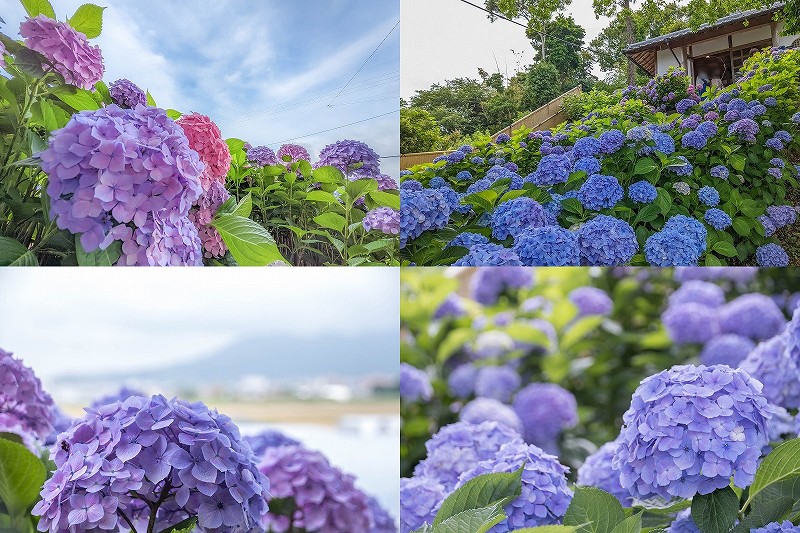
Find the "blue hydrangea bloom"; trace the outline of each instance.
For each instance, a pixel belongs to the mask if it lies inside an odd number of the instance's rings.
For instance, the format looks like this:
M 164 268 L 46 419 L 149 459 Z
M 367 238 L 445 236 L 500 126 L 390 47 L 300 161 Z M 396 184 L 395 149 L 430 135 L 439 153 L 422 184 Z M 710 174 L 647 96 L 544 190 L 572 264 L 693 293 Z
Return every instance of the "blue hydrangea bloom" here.
M 773 137 L 769 139 L 765 142 L 765 147 L 769 148 L 776 151 L 780 151 L 784 149 L 784 144 L 778 139 Z
M 505 143 L 509 141 L 510 139 L 510 135 L 506 133 L 501 133 L 496 137 L 495 142 L 499 144 Z
M 762 342 L 756 346 L 738 366 L 764 385 L 763 393 L 772 404 L 788 408 L 797 408 L 800 404 L 800 370 L 787 347 L 788 334 L 781 334 Z
M 467 195 L 482 191 L 490 188 L 493 182 L 491 178 L 485 178 L 485 177 L 476 181 L 469 185 L 465 193 Z
M 570 292 L 569 299 L 578 309 L 578 317 L 597 315 L 605 316 L 610 315 L 613 310 L 614 306 L 613 302 L 607 293 L 600 288 L 588 286 L 579 287 Z
M 401 182 L 400 187 L 401 190 L 414 191 L 420 191 L 424 188 L 422 184 L 417 180 L 412 179 L 408 179 Z
M 764 105 L 767 107 L 773 107 L 777 106 L 777 99 L 774 97 L 769 96 L 771 97 L 767 97 L 764 101 Z
M 755 340 L 763 340 L 778 334 L 782 331 L 786 323 L 783 313 L 774 301 L 768 296 L 757 293 L 750 293 L 739 296 L 722 307 L 718 312 L 720 329 L 724 333 L 734 333 L 748 337 Z
M 581 203 L 586 209 L 595 210 L 614 207 L 620 201 L 624 195 L 624 190 L 618 181 L 616 177 L 597 174 L 593 174 L 581 186 L 578 192 L 578 198 Z
M 791 205 L 781 205 L 779 206 L 769 206 L 766 210 L 768 215 L 776 229 L 795 223 L 797 216 L 796 210 Z
M 649 236 L 645 243 L 645 258 L 650 265 L 663 267 L 672 266 L 692 266 L 698 264 L 700 254 L 697 243 L 691 236 L 681 233 L 677 230 L 670 230 L 664 229 Z
M 573 171 L 582 171 L 589 175 L 595 174 L 600 172 L 601 166 L 601 162 L 597 158 L 593 157 L 580 157 L 575 163 L 573 167 Z
M 459 151 L 454 151 L 446 156 L 446 161 L 447 159 L 448 164 L 453 164 L 458 163 L 464 161 L 466 156 L 463 152 Z
M 548 186 L 566 182 L 572 169 L 572 165 L 569 157 L 562 154 L 550 154 L 543 157 L 537 166 L 536 170 L 525 178 L 525 181 L 529 181 L 539 186 Z
M 707 138 L 712 137 L 718 133 L 718 128 L 715 122 L 707 120 L 699 124 L 696 130 Z
M 675 215 L 669 218 L 664 227 L 665 232 L 673 230 L 681 234 L 688 235 L 696 248 L 698 257 L 705 251 L 707 245 L 706 243 L 707 231 L 704 225 L 699 221 L 691 217 L 683 215 Z
M 448 184 L 444 178 L 438 176 L 434 176 L 429 182 L 429 188 L 435 188 L 433 189 L 439 188 L 446 187 L 449 185 Z
M 789 519 L 782 522 L 772 522 L 763 527 L 751 529 L 750 533 L 796 533 L 800 532 L 800 526 L 795 526 Z
M 691 509 L 685 509 L 677 514 L 675 519 L 666 529 L 666 533 L 701 533 L 691 516 Z
M 485 163 L 484 158 L 478 156 L 474 156 L 476 157 L 471 158 L 470 162 L 475 165 L 481 165 Z
M 761 223 L 763 228 L 764 228 L 765 236 L 769 237 L 774 234 L 777 229 L 774 224 L 771 218 L 766 215 L 761 215 L 763 216 L 759 216 L 757 220 Z
M 790 143 L 792 140 L 792 136 L 788 131 L 784 130 L 780 130 L 774 133 L 774 137 L 784 143 Z
M 519 197 L 502 203 L 496 207 L 491 219 L 492 234 L 496 239 L 503 240 L 510 236 L 516 236 L 526 229 L 545 226 L 547 223 L 542 205 L 532 199 L 527 197 Z
M 598 139 L 600 143 L 600 151 L 605 154 L 612 154 L 621 149 L 625 142 L 625 135 L 619 130 L 614 129 L 603 132 Z
M 477 397 L 464 405 L 459 413 L 459 420 L 465 422 L 473 424 L 479 424 L 487 421 L 500 423 L 519 433 L 522 429 L 522 424 L 518 416 L 511 407 L 493 398 L 485 397 Z
M 472 246 L 467 254 L 452 264 L 455 266 L 521 266 L 522 264 L 516 254 L 511 250 L 500 245 L 491 243 L 485 244 L 477 244 Z
M 745 118 L 738 120 L 730 125 L 728 128 L 728 135 L 737 137 L 741 140 L 749 142 L 755 142 L 757 133 L 759 132 L 759 126 L 754 120 Z
M 447 246 L 459 246 L 469 248 L 477 244 L 489 244 L 489 239 L 485 236 L 480 234 L 469 232 L 463 232 L 450 241 Z
M 768 443 L 767 428 L 773 409 L 761 392 L 763 386 L 743 371 L 720 365 L 710 367 L 680 365 L 646 378 L 635 391 L 630 407 L 623 417 L 624 423 L 612 463 L 620 471 L 620 483 L 639 499 L 658 497 L 668 500 L 675 498 L 690 498 L 696 494 L 707 494 L 729 485 L 731 477 L 737 487 L 746 488 L 752 483 L 762 448 Z
M 573 156 L 577 159 L 587 157 L 593 157 L 599 154 L 601 150 L 601 144 L 599 140 L 593 137 L 583 137 L 576 140 L 572 150 Z
M 487 306 L 496 303 L 500 295 L 507 290 L 516 290 L 533 286 L 534 282 L 533 270 L 529 268 L 495 268 L 493 269 L 483 269 L 479 270 L 472 277 L 470 281 L 470 293 L 472 298 L 479 303 Z
M 711 307 L 692 301 L 669 306 L 662 315 L 662 322 L 670 338 L 676 345 L 691 344 L 697 343 L 702 344 L 707 342 L 717 335 L 720 330 L 716 313 Z
M 508 366 L 488 366 L 479 370 L 475 383 L 475 396 L 492 398 L 501 402 L 508 402 L 513 394 L 521 386 L 521 378 L 515 369 Z
M 720 286 L 710 282 L 697 279 L 692 279 L 682 283 L 682 285 L 673 293 L 669 296 L 668 301 L 670 306 L 676 306 L 680 304 L 692 302 L 702 304 L 711 308 L 716 308 L 721 306 L 726 303 L 725 291 Z
M 729 215 L 720 209 L 716 208 L 710 208 L 705 212 L 704 217 L 705 222 L 718 230 L 724 230 L 732 225 L 732 220 Z
M 756 260 L 759 266 L 764 267 L 786 267 L 789 263 L 789 258 L 787 252 L 779 245 L 774 243 L 771 243 L 758 247 L 756 251 Z
M 723 165 L 717 165 L 712 167 L 710 171 L 710 176 L 720 179 L 727 180 L 729 176 L 729 172 L 728 168 Z
M 612 441 L 604 444 L 594 453 L 588 457 L 578 470 L 577 475 L 577 485 L 595 487 L 605 491 L 616 497 L 624 507 L 632 507 L 633 499 L 629 491 L 623 488 L 619 481 L 620 475 L 618 470 L 614 469 L 612 463 L 616 442 Z
M 432 524 L 439 507 L 449 492 L 433 478 L 415 476 L 411 478 L 400 478 L 400 501 L 401 505 L 400 520 L 400 533 L 411 533 L 426 524 Z
M 400 363 L 400 396 L 404 401 L 415 402 L 422 400 L 427 401 L 431 399 L 433 395 L 433 390 L 428 375 L 423 371 L 407 363 Z
M 688 98 L 685 98 L 676 103 L 676 111 L 681 114 L 684 114 L 697 104 L 694 100 Z
M 549 453 L 557 454 L 557 442 L 562 431 L 575 426 L 578 420 L 576 399 L 572 393 L 556 384 L 550 383 L 531 383 L 519 391 L 515 396 L 512 405 L 524 425 L 523 436 L 526 442 L 538 446 Z
M 770 164 L 775 167 L 782 168 L 786 167 L 785 166 L 785 161 L 779 157 L 775 157 L 770 160 Z
M 701 363 L 708 366 L 720 364 L 726 365 L 735 368 L 740 364 L 755 347 L 755 343 L 749 338 L 734 334 L 724 334 L 712 338 L 703 348 L 700 354 L 700 359 Z
M 513 249 L 524 266 L 580 266 L 580 253 L 577 236 L 565 228 L 553 225 L 536 228 L 527 229 L 515 237 Z
M 448 377 L 448 389 L 453 396 L 460 399 L 466 399 L 474 393 L 475 383 L 478 371 L 477 367 L 470 363 L 466 363 L 460 365 L 453 370 Z
M 417 239 L 424 231 L 432 229 L 441 229 L 447 224 L 452 210 L 441 193 L 434 189 L 412 190 L 404 190 L 401 186 L 400 235 L 400 247 L 404 247 L 409 240 Z
M 628 195 L 631 200 L 635 202 L 644 204 L 653 202 L 657 196 L 657 188 L 649 182 L 644 180 L 642 180 L 631 184 L 628 188 Z
M 718 191 L 714 187 L 708 186 L 704 186 L 698 190 L 698 199 L 704 204 L 711 207 L 718 205 L 720 201 L 720 196 Z
M 633 228 L 623 220 L 606 215 L 598 215 L 580 227 L 577 231 L 582 264 L 593 266 L 617 266 L 626 264 L 638 250 L 639 246 Z
M 664 133 L 655 133 L 653 136 L 653 140 L 655 145 L 655 149 L 660 152 L 666 155 L 670 155 L 675 152 L 675 142 L 672 136 Z
M 629 141 L 640 142 L 648 140 L 652 138 L 652 131 L 648 127 L 644 126 L 636 126 L 627 131 L 626 137 Z
M 671 164 L 667 166 L 668 170 L 679 176 L 687 176 L 691 175 L 693 171 L 693 167 L 689 161 L 683 156 L 678 156 L 680 163 Z
M 686 133 L 682 138 L 681 143 L 684 148 L 691 148 L 696 150 L 700 150 L 704 148 L 707 144 L 708 140 L 702 133 L 696 130 L 694 130 Z
M 434 313 L 434 317 L 433 318 L 437 320 L 448 317 L 459 317 L 467 313 L 461 298 L 458 294 L 452 293 L 441 303 Z
M 465 170 L 461 170 L 463 171 L 459 171 L 456 175 L 456 179 L 459 181 L 468 181 L 472 180 L 472 175 L 469 171 Z

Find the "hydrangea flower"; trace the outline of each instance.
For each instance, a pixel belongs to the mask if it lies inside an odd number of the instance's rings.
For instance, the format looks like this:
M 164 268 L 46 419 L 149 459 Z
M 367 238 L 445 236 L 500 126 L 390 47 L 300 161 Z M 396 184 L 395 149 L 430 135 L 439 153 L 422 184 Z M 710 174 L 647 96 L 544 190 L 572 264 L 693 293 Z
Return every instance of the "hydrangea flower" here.
M 706 241 L 707 231 L 704 225 L 694 218 L 683 215 L 674 215 L 668 219 L 664 227 L 664 231 L 673 231 L 688 236 L 696 249 L 698 256 L 704 252 L 706 248 Z
M 490 243 L 486 244 L 477 244 L 472 246 L 467 254 L 452 264 L 455 266 L 521 266 L 522 264 L 514 251 L 497 244 Z
M 577 232 L 582 264 L 594 266 L 616 266 L 626 264 L 633 256 L 639 247 L 634 230 L 628 223 L 623 220 L 606 215 L 598 215 L 580 227 Z
M 675 174 L 679 176 L 687 176 L 691 175 L 693 171 L 693 167 L 689 161 L 683 156 L 677 156 L 680 163 L 676 163 L 668 165 L 667 169 Z
M 698 190 L 698 199 L 704 204 L 710 207 L 713 207 L 719 204 L 720 200 L 720 196 L 718 191 L 714 187 L 708 186 L 704 186 Z
M 795 223 L 797 216 L 796 210 L 791 205 L 773 205 L 766 208 L 767 214 L 776 229 Z
M 497 206 L 492 214 L 491 221 L 492 233 L 495 238 L 503 240 L 510 236 L 515 237 L 528 228 L 542 227 L 547 224 L 542 206 L 531 198 L 523 196 L 504 202 Z
M 740 140 L 748 142 L 756 142 L 756 135 L 759 131 L 759 126 L 754 120 L 747 118 L 743 118 L 732 123 L 728 128 L 728 136 L 735 136 Z
M 192 113 L 180 117 L 176 122 L 183 130 L 189 142 L 189 146 L 197 152 L 205 166 L 204 172 L 199 177 L 204 190 L 208 190 L 212 181 L 218 181 L 223 184 L 230 168 L 231 156 L 229 148 L 222 136 L 218 126 L 207 116 L 197 113 Z
M 784 149 L 784 145 L 779 138 L 773 137 L 765 141 L 765 147 L 776 151 L 780 151 Z
M 566 474 L 569 469 L 560 464 L 557 457 L 548 454 L 535 446 L 514 442 L 502 446 L 496 456 L 482 461 L 461 476 L 459 486 L 476 477 L 483 474 L 504 472 L 508 473 L 515 472 L 522 468 L 522 493 L 504 507 L 506 518 L 488 530 L 488 533 L 505 533 L 526 528 L 560 523 L 574 495 L 567 485 Z
M 658 497 L 668 500 L 675 498 L 690 498 L 696 494 L 707 494 L 729 485 L 732 476 L 736 487 L 745 488 L 751 484 L 758 464 L 761 448 L 767 444 L 767 426 L 773 410 L 761 391 L 763 386 L 744 371 L 720 365 L 708 367 L 704 366 L 679 365 L 646 378 L 635 391 L 629 408 L 623 416 L 624 423 L 613 459 L 613 466 L 621 471 L 620 483 L 639 499 Z
M 557 441 L 562 431 L 575 426 L 578 421 L 576 400 L 573 394 L 556 384 L 550 383 L 531 383 L 516 393 L 512 405 L 523 424 L 523 436 L 526 442 L 538 446 L 549 453 L 557 453 Z
M 624 195 L 624 190 L 618 181 L 616 177 L 597 174 L 593 174 L 581 186 L 578 193 L 578 198 L 581 203 L 586 209 L 595 210 L 614 207 L 620 201 Z
M 580 262 L 580 253 L 577 236 L 572 232 L 564 228 L 551 225 L 537 228 L 527 229 L 516 236 L 513 250 L 517 255 L 524 266 L 578 266 Z
M 52 132 L 47 149 L 41 152 L 42 168 L 49 177 L 47 192 L 50 198 L 51 214 L 59 228 L 81 235 L 80 242 L 86 252 L 107 248 L 114 240 L 122 240 L 124 257 L 118 261 L 122 264 L 160 264 L 158 247 L 166 246 L 177 252 L 178 246 L 189 247 L 191 253 L 179 254 L 190 264 L 198 263 L 189 259 L 193 256 L 202 259 L 197 232 L 187 218 L 189 210 L 202 193 L 200 177 L 204 167 L 182 130 L 160 109 L 140 106 L 135 109 L 122 109 L 114 104 L 100 109 L 76 113 L 64 128 Z M 159 243 L 161 234 L 179 238 L 174 243 Z M 172 264 L 172 253 L 165 263 Z M 106 153 L 113 146 L 113 154 Z
M 613 468 L 612 461 L 617 442 L 612 441 L 604 444 L 593 454 L 589 456 L 577 471 L 577 485 L 595 487 L 605 491 L 616 497 L 624 507 L 632 507 L 633 499 L 629 491 L 623 488 L 620 482 L 620 472 Z
M 99 47 L 90 45 L 85 35 L 77 31 L 66 23 L 54 20 L 44 15 L 39 15 L 32 18 L 27 18 L 20 26 L 20 35 L 24 38 L 26 47 L 41 54 L 53 64 L 55 69 L 64 79 L 66 83 L 85 89 L 92 89 L 97 82 L 101 80 L 104 72 L 103 58 Z M 47 71 L 51 69 L 50 65 L 44 63 L 41 67 Z
M 400 186 L 400 190 L 411 191 L 420 191 L 424 189 L 424 187 L 418 180 L 412 179 L 408 179 L 401 182 Z
M 459 234 L 450 241 L 447 246 L 459 246 L 469 248 L 476 244 L 489 244 L 489 239 L 483 235 L 469 232 L 464 232 Z
M 230 194 L 220 182 L 215 180 L 210 183 L 209 187 L 199 198 L 197 206 L 190 211 L 189 218 L 196 228 L 203 247 L 205 258 L 220 258 L 224 256 L 228 249 L 216 228 L 212 227 L 210 223 L 222 204 L 230 198 Z
M 763 527 L 751 529 L 751 533 L 796 533 L 800 530 L 800 526 L 795 526 L 789 519 L 782 522 L 772 522 Z
M 400 395 L 403 400 L 407 402 L 416 402 L 420 400 L 429 401 L 433 395 L 433 390 L 428 375 L 423 371 L 407 363 L 404 362 L 400 364 Z
M 669 296 L 668 301 L 670 307 L 692 302 L 702 304 L 710 308 L 717 308 L 726 303 L 725 291 L 718 285 L 706 281 L 695 279 L 684 281 L 676 291 Z
M 159 396 L 135 397 L 96 409 L 87 409 L 87 415 L 59 437 L 59 444 L 50 452 L 57 469 L 41 490 L 42 499 L 32 511 L 39 518 L 39 530 L 82 531 L 128 529 L 128 521 L 143 531 L 152 513 L 156 512 L 156 530 L 162 530 L 190 516 L 197 516 L 199 528 L 204 530 L 233 529 L 256 530 L 268 508 L 266 500 L 270 493 L 270 481 L 258 471 L 251 449 L 240 437 L 238 429 L 229 418 L 209 409 L 201 403 L 188 403 Z M 152 502 L 160 502 L 155 512 Z
M 261 458 L 267 449 L 282 446 L 297 446 L 302 443 L 286 435 L 279 431 L 272 429 L 266 429 L 257 434 L 253 435 L 245 436 L 243 440 L 249 445 L 256 457 Z
M 109 92 L 113 102 L 123 108 L 134 108 L 139 105 L 146 105 L 146 96 L 143 90 L 129 80 L 123 78 L 112 82 L 108 87 Z
M 522 432 L 522 423 L 513 409 L 507 405 L 493 398 L 483 397 L 478 397 L 467 403 L 461 410 L 459 414 L 459 421 L 475 424 L 479 424 L 487 421 L 500 423 L 518 432 Z
M 504 403 L 508 402 L 513 394 L 521 386 L 521 378 L 515 369 L 507 366 L 489 366 L 480 369 L 476 375 L 474 389 L 476 396 L 490 398 L 497 400 Z
M 732 220 L 729 215 L 720 209 L 716 208 L 710 208 L 705 212 L 704 217 L 705 222 L 718 230 L 724 230 L 732 225 Z
M 684 148 L 691 148 L 697 150 L 702 150 L 707 145 L 708 139 L 700 132 L 696 130 L 693 130 L 686 133 L 681 139 L 681 143 Z
M 477 377 L 478 369 L 476 366 L 470 363 L 460 365 L 453 370 L 447 378 L 448 388 L 452 395 L 458 398 L 463 399 L 467 398 L 473 394 Z
M 285 513 L 279 509 L 271 510 L 263 517 L 263 524 L 268 530 L 280 533 L 301 530 L 325 533 L 346 533 L 356 531 L 369 531 L 371 523 L 371 512 L 366 495 L 354 486 L 355 478 L 335 467 L 319 452 L 306 449 L 301 446 L 283 446 L 266 449 L 258 469 L 270 480 L 270 494 L 272 499 L 280 500 L 288 499 L 294 503 Z
M 372 526 L 368 533 L 397 533 L 397 527 L 394 519 L 380 504 L 375 497 L 368 497 L 367 501 L 370 511 L 372 519 Z
M 275 165 L 278 163 L 278 159 L 274 151 L 270 148 L 266 146 L 259 146 L 253 147 L 246 147 L 246 156 L 248 161 L 258 168 L 268 166 Z
M 424 477 L 436 481 L 442 485 L 448 494 L 455 488 L 461 474 L 476 467 L 479 462 L 495 457 L 502 446 L 511 443 L 524 444 L 518 433 L 504 424 L 489 421 L 478 424 L 459 422 L 444 426 L 426 442 L 427 457 L 417 464 L 414 471 L 414 477 Z
M 349 178 L 372 177 L 380 174 L 380 164 L 378 154 L 365 143 L 354 140 L 341 140 L 324 147 L 320 153 L 318 162 L 314 164 L 314 168 L 325 166 L 334 166 Z
M 684 98 L 677 102 L 675 107 L 677 112 L 681 114 L 684 114 L 697 104 L 694 100 L 688 98 Z
M 506 332 L 492 330 L 480 333 L 475 341 L 474 356 L 479 359 L 488 359 L 501 357 L 515 348 L 515 342 Z
M 444 500 L 448 493 L 442 485 L 434 479 L 421 476 L 415 476 L 411 478 L 400 478 L 400 502 L 401 506 L 400 519 L 400 533 L 411 533 L 426 524 L 432 524 L 439 507 Z
M 436 310 L 433 318 L 437 320 L 448 317 L 459 317 L 467 313 L 461 298 L 458 294 L 453 293 L 448 296 Z
M 728 168 L 723 165 L 717 165 L 712 167 L 710 171 L 710 176 L 720 179 L 727 180 L 729 176 L 729 172 Z
M 288 167 L 292 164 L 302 160 L 310 162 L 311 158 L 307 149 L 302 146 L 295 144 L 283 144 L 278 150 L 276 156 L 278 162 Z
M 786 321 L 782 312 L 775 302 L 768 296 L 757 293 L 748 293 L 740 296 L 720 308 L 719 313 L 720 331 L 724 333 L 734 333 L 748 337 L 755 340 L 761 340 L 769 338 L 780 333 L 785 326 Z
M 600 151 L 605 154 L 612 154 L 621 149 L 625 142 L 625 135 L 619 130 L 613 129 L 602 132 L 598 139 L 600 143 Z
M 628 196 L 633 202 L 645 204 L 653 202 L 657 196 L 657 189 L 650 182 L 643 180 L 631 184 L 628 188 Z
M 593 137 L 588 136 L 577 139 L 574 144 L 572 151 L 573 156 L 577 159 L 588 157 L 593 157 L 599 154 L 601 150 L 601 144 L 599 140 Z
M 594 315 L 608 316 L 613 310 L 614 304 L 608 294 L 600 288 L 588 286 L 579 287 L 570 292 L 569 299 L 578 309 L 578 317 Z
M 759 266 L 764 267 L 785 267 L 789 265 L 789 257 L 787 253 L 780 245 L 774 243 L 770 243 L 756 248 L 756 260 Z
M 362 225 L 367 232 L 375 230 L 388 235 L 395 235 L 399 234 L 400 228 L 400 212 L 390 207 L 382 206 L 368 211 L 362 220 Z
M 774 224 L 771 218 L 766 215 L 760 215 L 757 219 L 761 224 L 764 229 L 765 236 L 769 237 L 774 234 L 777 229 Z
M 374 178 L 378 183 L 378 190 L 383 191 L 397 190 L 398 186 L 397 181 L 392 177 L 388 175 L 384 174 L 380 174 Z
M 701 533 L 691 516 L 691 509 L 685 509 L 677 514 L 674 520 L 666 529 L 666 533 Z
M 677 192 L 683 195 L 689 195 L 691 191 L 690 186 L 685 182 L 675 182 L 672 187 Z
M 0 348 L 0 432 L 15 433 L 25 441 L 35 440 L 44 441 L 53 431 L 55 408 L 53 401 L 50 395 L 42 389 L 41 382 L 31 369 L 23 365 L 22 361 L 13 357 L 12 353 L 7 352 Z
M 601 168 L 601 162 L 597 158 L 593 157 L 583 157 L 578 159 L 575 163 L 573 167 L 573 171 L 582 171 L 589 175 L 595 174 L 600 172 Z
M 708 366 L 720 364 L 729 366 L 733 368 L 737 367 L 755 347 L 755 343 L 749 338 L 734 334 L 724 334 L 712 338 L 704 347 L 700 354 L 700 359 L 701 363 Z
M 447 224 L 452 209 L 443 196 L 438 190 L 424 189 L 419 191 L 401 188 L 400 193 L 401 200 L 400 221 L 400 247 L 404 248 L 408 240 L 416 239 L 425 231 L 432 229 L 441 229 Z
M 544 156 L 538 164 L 536 169 L 533 173 L 526 177 L 525 181 L 530 181 L 539 186 L 547 186 L 554 185 L 558 183 L 565 183 L 568 179 L 572 169 L 572 165 L 568 156 L 561 154 L 550 154 Z
M 720 330 L 717 315 L 712 308 L 702 304 L 691 301 L 669 306 L 662 315 L 662 321 L 671 339 L 676 344 L 706 343 L 718 334 Z
M 473 299 L 484 306 L 493 305 L 504 292 L 533 286 L 534 281 L 533 270 L 529 268 L 510 267 L 508 268 L 484 269 L 476 272 L 472 277 L 470 281 L 470 293 Z
M 764 385 L 763 394 L 772 404 L 787 408 L 795 408 L 800 406 L 800 367 L 787 349 L 787 334 L 781 334 L 759 343 L 738 366 Z
M 148 397 L 145 393 L 137 389 L 130 388 L 126 386 L 123 386 L 111 394 L 104 395 L 94 400 L 89 406 L 96 409 L 105 405 L 124 401 L 133 396 Z

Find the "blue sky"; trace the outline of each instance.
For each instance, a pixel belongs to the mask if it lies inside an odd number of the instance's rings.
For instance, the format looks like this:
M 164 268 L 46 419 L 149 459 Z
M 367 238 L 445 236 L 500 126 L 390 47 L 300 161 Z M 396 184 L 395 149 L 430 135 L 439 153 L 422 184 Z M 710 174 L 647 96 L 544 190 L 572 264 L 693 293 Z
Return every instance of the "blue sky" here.
M 390 32 L 400 17 L 399 0 L 283 0 L 253 1 L 242 0 L 175 2 L 160 0 L 119 0 L 97 3 L 105 6 L 103 35 L 91 41 L 101 47 L 105 61 L 107 83 L 124 77 L 150 90 L 159 106 L 204 113 L 217 122 L 225 137 L 239 137 L 255 145 L 275 143 L 300 136 L 294 142 L 306 146 L 314 158 L 325 145 L 346 138 L 364 141 L 383 157 L 399 154 L 399 113 L 324 133 L 310 134 L 398 110 L 399 106 L 399 27 Z M 24 19 L 24 11 L 16 0 L 1 0 L 6 34 L 17 37 L 18 24 Z M 51 0 L 59 20 L 67 19 L 84 0 Z M 398 158 L 382 159 L 382 171 L 396 177 L 400 171 Z M 388 33 L 388 37 L 348 86 L 348 81 Z M 332 99 L 347 84 L 341 95 Z

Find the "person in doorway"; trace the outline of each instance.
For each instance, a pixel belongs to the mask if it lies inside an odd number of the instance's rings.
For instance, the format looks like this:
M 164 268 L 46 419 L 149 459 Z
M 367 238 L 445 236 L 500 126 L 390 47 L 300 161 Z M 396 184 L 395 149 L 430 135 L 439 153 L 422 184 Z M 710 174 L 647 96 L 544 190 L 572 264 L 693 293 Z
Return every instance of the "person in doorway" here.
M 697 94 L 702 97 L 710 85 L 711 79 L 708 73 L 703 66 L 698 71 L 695 81 L 695 86 Z

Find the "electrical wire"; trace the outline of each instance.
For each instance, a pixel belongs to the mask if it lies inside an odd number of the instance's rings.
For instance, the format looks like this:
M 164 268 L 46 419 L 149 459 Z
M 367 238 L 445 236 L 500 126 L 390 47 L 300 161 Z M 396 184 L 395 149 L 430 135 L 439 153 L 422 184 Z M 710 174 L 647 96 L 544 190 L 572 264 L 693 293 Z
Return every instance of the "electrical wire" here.
M 353 125 L 373 120 L 378 118 L 396 113 L 399 113 L 399 109 L 357 121 L 326 129 L 296 137 L 275 142 L 267 143 L 266 146 L 272 146 L 299 139 L 310 137 L 317 134 L 329 132 Z

